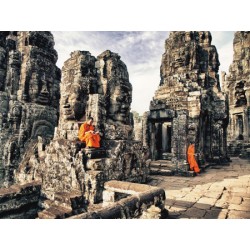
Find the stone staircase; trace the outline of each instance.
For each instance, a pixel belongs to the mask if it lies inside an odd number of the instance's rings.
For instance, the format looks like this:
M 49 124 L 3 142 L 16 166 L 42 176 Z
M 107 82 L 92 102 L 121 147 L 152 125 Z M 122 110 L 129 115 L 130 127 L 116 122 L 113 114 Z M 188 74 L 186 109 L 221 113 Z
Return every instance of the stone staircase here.
M 174 167 L 173 163 L 169 160 L 158 160 L 156 161 L 151 161 L 150 164 L 150 174 L 153 175 L 162 175 L 169 176 L 174 175 L 174 170 L 173 172 Z
M 196 175 L 194 171 L 189 171 L 189 168 L 187 164 L 183 164 L 182 166 L 177 166 L 170 160 L 158 160 L 156 161 L 151 161 L 150 164 L 150 175 L 158 175 L 169 176 L 173 175 L 184 176 L 191 176 L 191 177 Z

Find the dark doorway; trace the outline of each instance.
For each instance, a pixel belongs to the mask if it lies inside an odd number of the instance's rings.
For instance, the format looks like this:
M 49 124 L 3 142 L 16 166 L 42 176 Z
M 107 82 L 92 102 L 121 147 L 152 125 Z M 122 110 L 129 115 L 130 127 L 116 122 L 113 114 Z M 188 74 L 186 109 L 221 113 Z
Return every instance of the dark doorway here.
M 171 153 L 171 122 L 164 122 L 162 125 L 162 153 Z
M 239 140 L 243 140 L 243 133 L 244 129 L 243 124 L 243 116 L 241 115 L 237 115 L 238 130 L 238 138 Z
M 160 159 L 161 158 L 162 150 L 162 123 L 157 123 L 155 124 L 156 130 L 156 159 Z

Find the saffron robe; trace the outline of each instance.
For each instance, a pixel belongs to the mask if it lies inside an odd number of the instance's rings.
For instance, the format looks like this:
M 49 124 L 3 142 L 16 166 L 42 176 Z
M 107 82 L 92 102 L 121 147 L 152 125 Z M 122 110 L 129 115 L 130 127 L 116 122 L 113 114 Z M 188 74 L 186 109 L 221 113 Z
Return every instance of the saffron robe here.
M 197 162 L 195 158 L 195 148 L 194 144 L 190 144 L 192 145 L 189 145 L 187 152 L 187 159 L 190 166 L 190 170 L 196 172 L 194 173 L 199 173 L 200 171 L 200 169 Z
M 99 148 L 100 146 L 100 135 L 93 132 L 91 132 L 91 130 L 94 131 L 94 126 L 90 125 L 86 122 L 80 126 L 80 127 L 78 135 L 79 140 L 86 143 L 86 146 L 89 147 Z

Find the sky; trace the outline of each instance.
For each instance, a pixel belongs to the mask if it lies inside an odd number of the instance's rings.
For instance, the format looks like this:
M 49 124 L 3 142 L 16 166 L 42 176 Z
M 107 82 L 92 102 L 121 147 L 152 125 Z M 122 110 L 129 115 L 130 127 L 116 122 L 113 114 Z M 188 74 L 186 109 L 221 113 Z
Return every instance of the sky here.
M 90 52 L 93 56 L 97 56 L 107 49 L 119 54 L 121 56 L 121 60 L 127 65 L 130 81 L 133 87 L 133 94 L 132 98 L 131 111 L 136 111 L 141 115 L 149 109 L 149 105 L 160 82 L 160 68 L 162 55 L 164 52 L 165 41 L 169 35 L 168 31 L 115 31 L 79 31 L 59 31 L 53 33 L 55 41 L 55 48 L 58 53 L 58 59 L 57 66 L 62 68 L 64 62 L 70 57 L 70 53 L 76 50 L 85 50 Z M 212 35 L 212 44 L 216 46 L 219 54 L 220 65 L 220 71 L 224 71 L 228 72 L 228 69 L 233 57 L 233 40 L 234 32 L 230 31 L 225 32 L 215 31 L 211 31 Z

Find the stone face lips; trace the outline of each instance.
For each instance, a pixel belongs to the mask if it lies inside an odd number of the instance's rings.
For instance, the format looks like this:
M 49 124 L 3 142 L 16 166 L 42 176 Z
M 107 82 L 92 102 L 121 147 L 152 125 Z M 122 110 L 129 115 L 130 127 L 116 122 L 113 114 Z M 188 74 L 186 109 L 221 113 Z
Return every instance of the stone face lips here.
M 226 96 L 221 92 L 220 88 L 218 70 L 220 65 L 216 48 L 211 43 L 212 38 L 211 33 L 202 31 L 198 32 L 171 32 L 165 44 L 165 52 L 162 57 L 161 71 L 161 82 L 150 105 L 149 123 L 151 138 L 151 155 L 153 159 L 160 159 L 171 156 L 174 162 L 185 162 L 187 146 L 191 142 L 196 144 L 196 148 L 200 153 L 202 159 L 212 160 L 215 156 L 226 157 L 226 147 L 225 143 L 226 139 L 227 115 L 228 109 L 226 102 Z
M 9 185 L 13 182 L 14 172 L 18 167 L 30 169 L 27 162 L 21 162 L 25 155 L 30 150 L 36 151 L 36 147 L 37 137 L 40 136 L 44 138 L 44 144 L 48 143 L 48 139 L 53 137 L 54 132 L 54 128 L 57 124 L 58 117 L 59 97 L 59 86 L 61 74 L 60 69 L 56 67 L 57 53 L 54 49 L 54 41 L 51 32 L 30 32 L 0 32 L 0 93 L 1 99 L 0 114 L 0 134 L 1 138 L 0 153 L 0 185 Z
M 249 122 L 250 124 L 250 111 L 249 107 L 250 89 L 250 31 L 240 31 L 239 32 L 235 32 L 233 44 L 234 53 L 233 57 L 233 61 L 229 68 L 228 74 L 222 72 L 223 83 L 223 87 L 228 96 L 230 111 L 229 127 L 228 131 L 229 151 L 231 155 L 237 155 L 241 154 L 243 155 L 247 154 L 246 149 L 250 145 L 248 145 L 250 133 Z

